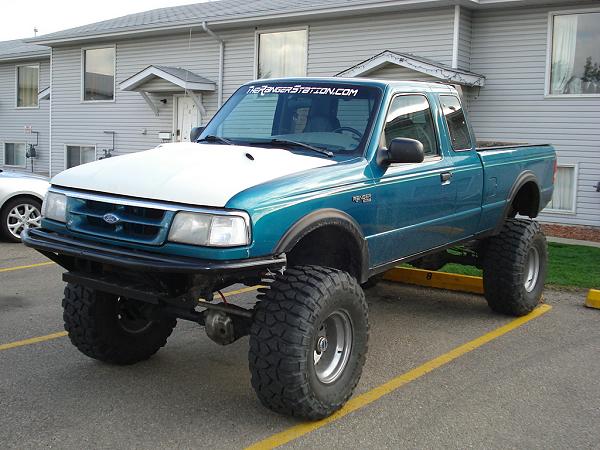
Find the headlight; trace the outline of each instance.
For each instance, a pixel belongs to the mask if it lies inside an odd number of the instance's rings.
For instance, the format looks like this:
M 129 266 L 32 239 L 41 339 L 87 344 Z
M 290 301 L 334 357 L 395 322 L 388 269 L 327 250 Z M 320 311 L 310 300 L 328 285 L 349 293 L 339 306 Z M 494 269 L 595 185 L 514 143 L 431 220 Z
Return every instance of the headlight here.
M 217 215 L 200 213 L 182 212 L 178 212 L 175 217 L 169 233 L 168 241 L 203 246 L 210 246 L 223 247 L 240 246 L 249 244 L 249 231 L 244 218 L 240 216 L 228 215 Z
M 46 195 L 43 203 L 42 210 L 42 214 L 43 218 L 45 218 L 61 222 L 66 222 L 66 215 L 67 197 L 63 194 L 61 194 L 49 191 Z

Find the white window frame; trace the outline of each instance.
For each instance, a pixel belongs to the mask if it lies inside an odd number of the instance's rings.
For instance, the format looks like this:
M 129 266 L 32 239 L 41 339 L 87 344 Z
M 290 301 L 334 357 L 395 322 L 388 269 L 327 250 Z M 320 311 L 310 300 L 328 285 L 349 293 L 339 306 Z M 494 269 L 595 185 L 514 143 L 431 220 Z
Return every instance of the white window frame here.
M 40 74 L 41 68 L 39 63 L 33 63 L 29 64 L 20 64 L 15 66 L 15 109 L 25 109 L 23 110 L 31 109 L 40 109 L 40 102 L 38 97 L 37 106 L 18 106 L 18 100 L 19 78 L 19 67 L 26 67 L 37 66 L 38 72 L 38 78 L 37 82 L 38 88 L 36 94 L 36 98 L 39 92 L 40 82 Z
M 575 163 L 559 163 L 556 168 L 572 168 L 574 171 L 574 183 L 572 197 L 572 202 L 573 208 L 570 210 L 554 209 L 546 208 L 543 210 L 543 214 L 562 215 L 567 215 L 571 216 L 576 215 L 577 206 L 576 202 L 577 198 L 578 183 L 578 179 L 579 165 Z
M 256 28 L 255 31 L 254 60 L 254 70 L 253 77 L 255 80 L 258 79 L 259 61 L 259 57 L 260 35 L 265 34 L 286 32 L 299 31 L 305 31 L 307 40 L 306 51 L 306 65 L 304 74 L 300 76 L 307 76 L 308 72 L 308 63 L 310 39 L 309 26 L 305 25 L 306 26 L 294 27 L 288 27 L 268 28 L 262 29 Z
M 64 170 L 65 170 L 69 169 L 68 164 L 68 147 L 79 147 L 81 152 L 81 147 L 93 147 L 94 149 L 94 158 L 96 161 L 98 156 L 97 153 L 97 145 L 95 144 L 89 144 L 71 143 L 67 143 L 69 144 L 64 144 Z M 75 167 L 79 167 L 77 166 L 72 166 Z M 80 159 L 81 161 L 81 156 Z M 78 164 L 81 165 L 83 164 Z
M 6 145 L 9 144 L 23 144 L 25 147 L 25 152 L 27 152 L 27 142 L 18 141 L 14 141 L 12 142 L 3 142 L 3 149 L 2 156 L 3 166 L 7 167 L 16 168 L 26 168 L 27 166 L 27 157 L 25 157 L 25 164 L 23 165 L 12 165 L 6 164 Z
M 575 9 L 552 11 L 548 13 L 547 36 L 546 62 L 544 96 L 545 98 L 556 99 L 589 98 L 599 98 L 600 94 L 552 94 L 550 90 L 551 88 L 551 72 L 552 62 L 553 40 L 553 33 L 554 17 L 562 15 L 593 13 L 600 13 L 600 8 L 591 8 Z
M 90 104 L 99 103 L 112 103 L 116 102 L 116 97 L 117 93 L 116 84 L 117 55 L 117 48 L 116 44 L 109 44 L 107 45 L 101 45 L 82 47 L 80 55 L 81 62 L 80 79 L 80 103 Z M 106 49 L 109 48 L 114 48 L 113 75 L 113 99 L 109 100 L 85 100 L 85 52 L 89 50 Z

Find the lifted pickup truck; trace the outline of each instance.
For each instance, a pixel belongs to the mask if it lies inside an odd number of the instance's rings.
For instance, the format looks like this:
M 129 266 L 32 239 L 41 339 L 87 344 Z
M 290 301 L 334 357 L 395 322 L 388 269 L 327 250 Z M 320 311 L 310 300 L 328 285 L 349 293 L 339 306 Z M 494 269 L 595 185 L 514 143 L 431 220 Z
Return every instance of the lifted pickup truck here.
M 376 282 L 378 274 L 403 261 L 426 267 L 439 266 L 449 259 L 483 267 L 486 300 L 495 312 L 523 316 L 539 304 L 547 268 L 546 242 L 537 222 L 519 217 L 535 218 L 552 197 L 556 165 L 554 148 L 544 145 L 506 145 L 478 149 L 456 89 L 438 83 L 390 82 L 362 79 L 300 78 L 256 81 L 240 87 L 203 130 L 193 130 L 194 142 L 161 145 L 155 149 L 83 165 L 57 174 L 43 205 L 42 228 L 26 230 L 22 241 L 65 267 L 64 325 L 73 344 L 86 355 L 112 364 L 131 364 L 148 358 L 164 346 L 179 318 L 203 324 L 209 337 L 223 346 L 245 335 L 250 335 L 249 363 L 253 386 L 262 403 L 276 412 L 314 420 L 332 414 L 348 400 L 360 377 L 366 357 L 369 325 L 363 286 Z M 236 283 L 261 286 L 257 302 L 251 310 L 227 303 L 219 291 Z

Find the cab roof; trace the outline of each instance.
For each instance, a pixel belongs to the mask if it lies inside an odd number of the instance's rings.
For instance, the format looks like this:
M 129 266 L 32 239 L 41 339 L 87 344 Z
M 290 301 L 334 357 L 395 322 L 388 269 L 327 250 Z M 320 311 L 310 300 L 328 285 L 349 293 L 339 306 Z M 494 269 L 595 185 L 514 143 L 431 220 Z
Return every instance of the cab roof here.
M 288 77 L 284 78 L 279 78 L 261 79 L 246 83 L 246 85 L 281 83 L 299 84 L 308 82 L 313 83 L 319 83 L 348 84 L 369 86 L 376 87 L 383 89 L 389 88 L 395 91 L 422 92 L 457 93 L 456 89 L 451 85 L 441 82 L 407 81 L 382 80 L 373 78 L 364 78 L 358 77 L 354 78 L 330 77 Z

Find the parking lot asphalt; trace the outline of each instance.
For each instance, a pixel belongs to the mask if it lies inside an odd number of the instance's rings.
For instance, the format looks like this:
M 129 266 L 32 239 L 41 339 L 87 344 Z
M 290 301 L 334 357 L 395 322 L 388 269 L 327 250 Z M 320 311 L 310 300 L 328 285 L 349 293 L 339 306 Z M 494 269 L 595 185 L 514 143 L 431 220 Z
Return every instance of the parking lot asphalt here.
M 64 336 L 16 347 L 5 345 L 62 331 L 62 268 L 46 261 L 42 256 L 20 245 L 0 243 L 0 448 L 242 448 L 257 443 L 265 448 L 269 438 L 299 425 L 297 421 L 277 415 L 263 408 L 253 394 L 247 364 L 247 337 L 223 349 L 208 339 L 200 326 L 180 320 L 166 347 L 148 361 L 127 368 L 105 365 L 81 355 Z M 600 444 L 600 326 L 600 311 L 583 308 L 584 292 L 547 291 L 544 299 L 553 309 L 430 371 L 425 372 L 390 393 L 320 427 L 313 427 L 285 445 L 292 448 L 597 448 Z M 386 283 L 368 291 L 371 329 L 369 355 L 356 396 L 370 392 L 377 387 L 499 327 L 512 323 L 514 319 L 491 313 L 481 296 Z M 253 302 L 253 291 L 231 296 L 230 302 Z

